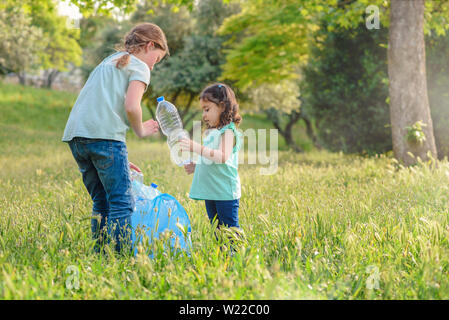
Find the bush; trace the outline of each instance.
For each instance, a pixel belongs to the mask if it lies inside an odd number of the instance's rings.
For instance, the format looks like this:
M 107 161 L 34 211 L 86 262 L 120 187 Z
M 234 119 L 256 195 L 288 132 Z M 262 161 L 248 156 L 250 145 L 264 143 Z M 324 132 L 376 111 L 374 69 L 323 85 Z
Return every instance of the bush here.
M 387 29 L 373 30 L 367 30 L 365 25 L 353 30 L 340 29 L 333 32 L 327 32 L 325 25 L 317 35 L 317 39 L 322 38 L 312 50 L 310 60 L 304 70 L 305 78 L 303 91 L 304 95 L 303 109 L 315 119 L 320 142 L 324 147 L 333 151 L 341 150 L 345 152 L 352 152 L 373 154 L 386 152 L 392 148 L 389 112 L 389 107 L 387 102 L 388 92 L 387 53 L 386 46 L 388 33 Z

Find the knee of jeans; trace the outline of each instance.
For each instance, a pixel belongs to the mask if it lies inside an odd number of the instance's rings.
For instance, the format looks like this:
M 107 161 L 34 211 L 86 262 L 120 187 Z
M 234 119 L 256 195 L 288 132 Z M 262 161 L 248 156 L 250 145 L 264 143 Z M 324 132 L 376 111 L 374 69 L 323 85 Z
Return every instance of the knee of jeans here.
M 127 217 L 131 216 L 133 211 L 134 211 L 134 204 L 135 206 L 134 200 L 131 195 L 123 195 L 123 196 L 117 199 L 110 199 L 109 204 L 109 217 L 112 219 Z
M 133 207 L 130 205 L 125 205 L 123 206 L 110 208 L 109 213 L 109 219 L 113 220 L 116 219 L 123 219 L 130 218 L 132 214 L 133 210 Z

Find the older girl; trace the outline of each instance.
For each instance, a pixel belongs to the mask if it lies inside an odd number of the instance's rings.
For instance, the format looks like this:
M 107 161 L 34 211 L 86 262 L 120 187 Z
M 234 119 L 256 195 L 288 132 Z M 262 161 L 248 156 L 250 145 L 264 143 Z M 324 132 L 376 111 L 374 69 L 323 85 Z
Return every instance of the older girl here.
M 63 141 L 68 143 L 82 175 L 84 184 L 93 201 L 92 233 L 96 243 L 95 248 L 98 252 L 105 240 L 104 227 L 116 244 L 116 250 L 120 252 L 124 244 L 130 241 L 130 219 L 134 205 L 131 193 L 128 156 L 126 145 L 126 132 L 130 126 L 139 138 L 148 137 L 158 131 L 158 123 L 153 120 L 142 122 L 142 110 L 140 104 L 142 97 L 150 82 L 150 71 L 169 51 L 164 33 L 156 24 L 144 23 L 133 28 L 126 36 L 124 40 L 123 50 L 115 53 L 105 59 L 93 70 L 81 91 L 72 109 L 64 132 Z

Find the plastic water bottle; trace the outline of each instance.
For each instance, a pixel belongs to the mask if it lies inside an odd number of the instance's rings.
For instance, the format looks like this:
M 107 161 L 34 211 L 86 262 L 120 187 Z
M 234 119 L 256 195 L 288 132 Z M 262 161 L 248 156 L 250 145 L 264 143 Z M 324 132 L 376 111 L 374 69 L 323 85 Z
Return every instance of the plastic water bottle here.
M 156 111 L 156 117 L 160 125 L 162 132 L 168 137 L 175 131 L 183 130 L 182 122 L 178 112 L 175 106 L 169 102 L 165 100 L 163 96 L 157 98 L 158 105 Z
M 146 186 L 143 182 L 143 174 L 134 170 L 131 170 L 130 176 L 132 185 L 132 193 L 135 200 L 146 199 L 151 200 L 153 199 L 160 194 L 159 190 L 157 190 L 157 185 L 153 183 L 152 182 L 150 186 Z
M 190 159 L 190 154 L 187 152 L 182 152 L 178 143 L 180 139 L 185 138 L 189 138 L 189 135 L 183 128 L 182 122 L 178 112 L 175 106 L 169 102 L 165 100 L 163 96 L 157 98 L 158 104 L 156 110 L 156 118 L 159 123 L 160 127 L 162 131 L 167 137 L 167 142 L 170 150 L 171 158 L 178 166 L 182 166 L 183 164 L 191 162 Z
M 153 183 L 149 186 L 147 186 L 140 182 L 136 180 L 132 180 L 132 192 L 135 200 L 152 200 L 160 194 L 159 190 L 157 190 L 157 185 Z
M 141 183 L 142 185 L 143 183 L 143 174 L 140 172 L 134 170 L 130 170 L 130 177 L 132 181 L 137 181 Z
M 152 184 L 148 187 L 146 186 L 145 185 L 148 196 L 147 198 L 151 200 L 158 196 L 160 193 L 160 192 L 157 188 L 158 186 L 154 183 L 150 183 Z

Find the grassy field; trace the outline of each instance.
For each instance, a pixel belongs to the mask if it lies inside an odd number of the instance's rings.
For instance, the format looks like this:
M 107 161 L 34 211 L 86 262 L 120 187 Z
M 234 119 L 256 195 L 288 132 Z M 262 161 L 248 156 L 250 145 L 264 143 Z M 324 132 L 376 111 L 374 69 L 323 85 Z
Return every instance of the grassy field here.
M 273 175 L 259 175 L 259 165 L 242 165 L 240 169 L 242 188 L 240 223 L 245 234 L 236 254 L 232 257 L 219 250 L 221 244 L 215 240 L 203 203 L 189 200 L 187 195 L 192 177 L 186 175 L 182 169 L 171 164 L 165 142 L 157 139 L 139 140 L 130 134 L 128 146 L 130 160 L 142 167 L 146 183 L 156 182 L 162 190 L 176 197 L 185 208 L 191 218 L 193 247 L 191 256 L 176 255 L 158 250 L 153 260 L 142 254 L 136 256 L 118 257 L 110 251 L 103 255 L 93 254 L 90 227 L 91 201 L 81 181 L 81 176 L 66 144 L 60 142 L 66 119 L 76 96 L 66 93 L 0 84 L 0 228 L 0 297 L 4 299 L 449 299 L 449 163 L 440 161 L 436 169 L 425 163 L 409 169 L 400 168 L 392 159 L 385 157 L 367 158 L 313 151 L 304 155 L 280 150 L 278 171 Z M 247 117 L 246 126 L 270 127 L 268 122 L 259 117 Z

